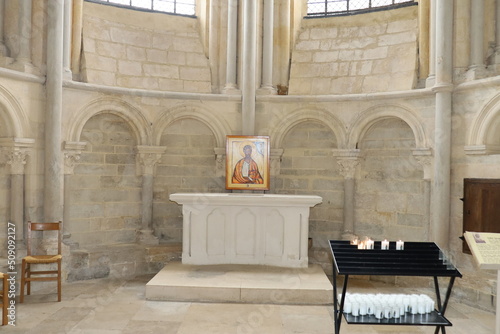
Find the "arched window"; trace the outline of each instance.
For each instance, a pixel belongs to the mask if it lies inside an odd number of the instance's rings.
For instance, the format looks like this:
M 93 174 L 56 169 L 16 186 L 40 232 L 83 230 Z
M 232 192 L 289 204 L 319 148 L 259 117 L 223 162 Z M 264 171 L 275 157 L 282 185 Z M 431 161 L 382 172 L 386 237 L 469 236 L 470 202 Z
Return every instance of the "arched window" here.
M 373 11 L 401 7 L 415 4 L 415 0 L 308 0 L 307 3 L 308 6 L 307 17 L 318 17 L 333 16 L 357 14 L 357 13 Z
M 182 15 L 193 16 L 195 15 L 195 0 L 86 0 L 91 2 L 102 3 L 124 7 L 128 7 L 140 10 L 162 12 Z

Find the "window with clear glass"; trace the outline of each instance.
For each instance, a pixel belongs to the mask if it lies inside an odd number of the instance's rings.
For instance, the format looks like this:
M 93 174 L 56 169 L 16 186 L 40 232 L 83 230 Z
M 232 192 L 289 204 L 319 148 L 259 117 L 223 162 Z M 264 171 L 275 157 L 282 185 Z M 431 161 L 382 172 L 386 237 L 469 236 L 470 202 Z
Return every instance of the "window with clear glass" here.
M 307 0 L 307 17 L 319 17 L 354 14 L 364 12 L 387 9 L 412 5 L 416 2 L 413 0 Z
M 195 16 L 195 0 L 86 0 L 91 2 L 102 3 L 124 7 L 129 7 L 133 9 L 161 12 L 183 15 L 190 16 Z

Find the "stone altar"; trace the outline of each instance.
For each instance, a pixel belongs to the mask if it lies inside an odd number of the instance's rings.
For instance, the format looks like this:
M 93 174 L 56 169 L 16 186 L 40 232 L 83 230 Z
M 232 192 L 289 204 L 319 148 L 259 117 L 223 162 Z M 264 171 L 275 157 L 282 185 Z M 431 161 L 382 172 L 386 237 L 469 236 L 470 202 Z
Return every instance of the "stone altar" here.
M 242 193 L 179 193 L 170 195 L 170 200 L 182 205 L 183 221 L 182 264 L 251 264 L 268 265 L 284 267 L 303 268 L 308 266 L 308 221 L 310 208 L 323 201 L 320 196 L 305 195 L 254 194 Z

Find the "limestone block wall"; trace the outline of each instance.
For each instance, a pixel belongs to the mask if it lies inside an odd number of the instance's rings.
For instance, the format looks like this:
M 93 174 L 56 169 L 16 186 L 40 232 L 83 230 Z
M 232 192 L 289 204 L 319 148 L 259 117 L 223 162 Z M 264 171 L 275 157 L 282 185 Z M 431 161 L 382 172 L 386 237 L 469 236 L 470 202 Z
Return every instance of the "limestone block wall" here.
M 196 19 L 165 14 L 140 12 L 85 2 L 83 19 L 82 78 L 86 82 L 111 86 L 156 90 L 183 92 L 211 92 L 211 87 L 210 69 L 203 49 Z
M 359 177 L 357 181 L 356 202 L 356 229 L 377 240 L 405 240 L 412 241 L 427 240 L 428 234 L 428 220 L 426 206 L 425 184 L 422 167 L 417 163 L 412 155 L 412 150 L 415 146 L 415 137 L 407 123 L 397 119 L 386 119 L 378 122 L 369 130 L 359 144 L 362 154 Z
M 165 129 L 161 136 L 160 145 L 166 147 L 166 151 L 157 167 L 154 186 L 153 224 L 156 236 L 164 243 L 182 242 L 182 224 L 183 220 L 182 209 L 178 204 L 169 200 L 169 195 L 180 192 L 195 193 L 218 192 L 225 192 L 225 182 L 223 177 L 215 175 L 216 163 L 214 149 L 216 141 L 213 132 L 202 122 L 192 119 L 182 119 L 174 122 Z M 200 199 L 200 205 L 203 205 L 203 199 Z
M 141 176 L 136 175 L 135 153 L 136 141 L 132 134 L 130 127 L 123 118 L 112 114 L 101 114 L 93 117 L 84 125 L 81 140 L 88 144 L 75 167 L 74 174 L 69 177 L 70 200 L 71 204 L 69 211 L 71 222 L 71 240 L 83 248 L 122 243 L 133 243 L 136 239 L 136 230 L 140 228 L 141 216 Z
M 324 124 L 310 121 L 305 121 L 293 127 L 283 139 L 283 154 L 280 169 L 280 174 L 274 176 L 275 182 L 275 188 L 272 192 L 287 194 L 312 194 L 321 196 L 323 200 L 321 204 L 311 208 L 310 213 L 309 237 L 313 238 L 314 247 L 327 247 L 327 240 L 339 237 L 339 233 L 342 229 L 343 185 L 343 178 L 339 176 L 332 150 L 337 148 L 336 134 Z
M 304 19 L 292 55 L 289 94 L 310 95 L 368 93 L 407 90 L 415 87 L 417 80 L 417 57 L 418 13 L 416 5 L 404 8 L 367 14 L 333 18 Z

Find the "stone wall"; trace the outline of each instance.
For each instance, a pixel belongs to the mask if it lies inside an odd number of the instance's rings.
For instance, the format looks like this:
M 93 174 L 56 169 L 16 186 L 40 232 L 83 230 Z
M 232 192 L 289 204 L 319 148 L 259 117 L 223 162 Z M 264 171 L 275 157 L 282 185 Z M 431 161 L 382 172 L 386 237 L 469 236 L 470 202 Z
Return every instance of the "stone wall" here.
M 378 12 L 367 14 L 332 18 L 319 18 L 303 20 L 303 24 L 292 54 L 289 94 L 319 95 L 330 94 L 346 94 L 380 92 L 407 90 L 415 87 L 417 80 L 417 30 L 417 6 Z
M 141 176 L 136 175 L 135 154 L 136 140 L 133 136 L 129 125 L 124 119 L 112 114 L 101 114 L 93 117 L 86 123 L 83 129 L 81 140 L 87 143 L 85 150 L 75 167 L 74 174 L 69 177 L 70 197 L 71 205 L 69 209 L 71 229 L 71 240 L 83 248 L 122 243 L 133 243 L 136 239 L 136 230 L 140 227 L 141 217 Z
M 130 17 L 130 10 L 85 2 L 83 26 L 82 69 L 82 79 L 90 83 L 121 87 L 182 92 L 211 92 L 210 68 L 202 46 L 196 19 L 164 14 L 133 11 L 134 16 Z

